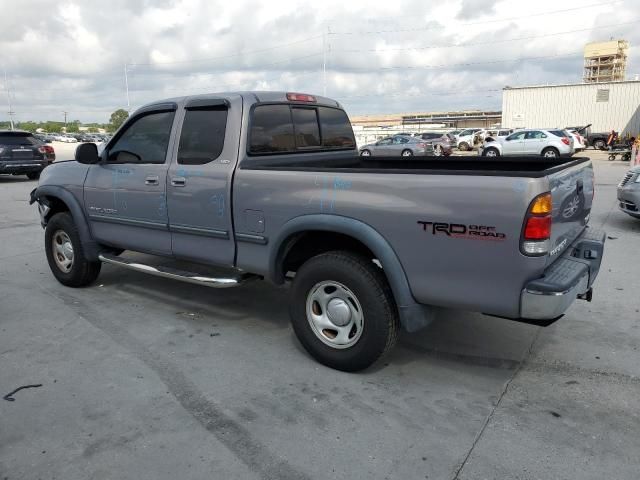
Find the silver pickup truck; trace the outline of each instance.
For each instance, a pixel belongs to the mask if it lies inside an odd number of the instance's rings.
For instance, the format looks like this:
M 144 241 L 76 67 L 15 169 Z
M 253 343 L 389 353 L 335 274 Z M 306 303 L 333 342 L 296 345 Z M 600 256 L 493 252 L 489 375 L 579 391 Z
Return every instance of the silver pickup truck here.
M 393 346 L 401 326 L 410 333 L 427 325 L 434 317 L 434 306 L 464 309 L 544 326 L 560 318 L 576 298 L 589 299 L 603 254 L 604 232 L 587 227 L 594 193 L 593 167 L 589 159 L 441 157 L 359 158 L 351 125 L 341 106 L 331 99 L 303 94 L 275 92 L 239 92 L 183 97 L 148 104 L 134 113 L 99 154 L 94 144 L 79 145 L 75 161 L 58 162 L 45 169 L 30 201 L 37 202 L 45 235 L 46 256 L 53 274 L 62 284 L 77 288 L 95 281 L 103 262 L 151 274 L 218 288 L 234 287 L 250 280 L 263 279 L 279 284 L 291 282 L 290 316 L 295 334 L 311 355 L 328 366 L 350 372 L 366 368 Z M 190 264 L 186 271 L 167 264 L 168 258 Z M 141 255 L 132 252 L 151 253 L 158 262 L 140 261 Z M 224 267 L 223 275 L 208 273 L 211 266 Z

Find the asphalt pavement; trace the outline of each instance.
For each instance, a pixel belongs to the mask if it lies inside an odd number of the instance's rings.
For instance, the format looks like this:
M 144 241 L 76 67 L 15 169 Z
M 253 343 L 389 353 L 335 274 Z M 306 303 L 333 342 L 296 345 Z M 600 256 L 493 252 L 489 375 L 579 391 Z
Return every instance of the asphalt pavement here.
M 603 155 L 590 153 L 595 159 L 597 182 L 592 225 L 606 228 L 609 238 L 592 302 L 577 301 L 563 318 L 550 327 L 540 328 L 462 311 L 442 311 L 439 319 L 418 334 L 403 333 L 396 349 L 372 368 L 357 374 L 340 373 L 318 364 L 298 344 L 287 321 L 287 288 L 256 281 L 234 289 L 218 290 L 151 277 L 105 265 L 96 284 L 84 289 L 68 289 L 55 281 L 47 265 L 37 211 L 26 200 L 36 181 L 0 175 L 0 476 L 2 480 L 29 479 L 455 479 L 638 479 L 640 471 L 640 294 L 640 222 L 616 210 L 615 187 L 627 168 L 620 162 L 607 162 Z M 42 385 L 16 392 L 10 402 L 1 397 L 22 385 Z M 57 148 L 58 159 L 72 155 L 75 145 Z

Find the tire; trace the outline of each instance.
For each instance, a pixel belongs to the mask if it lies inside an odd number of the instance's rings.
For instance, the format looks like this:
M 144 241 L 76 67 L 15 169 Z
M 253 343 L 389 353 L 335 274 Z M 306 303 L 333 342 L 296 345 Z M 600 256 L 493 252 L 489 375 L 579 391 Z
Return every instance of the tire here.
M 444 152 L 442 146 L 440 145 L 436 145 L 434 148 L 434 155 L 440 157 L 440 156 L 444 156 Z
M 409 149 L 406 149 L 401 152 L 401 156 L 405 157 L 409 156 L 413 156 L 413 151 Z
M 30 172 L 26 174 L 27 178 L 31 180 L 36 180 L 40 178 L 40 176 L 41 172 L 39 171 L 37 172 Z
M 360 152 L 360 156 L 371 156 L 371 152 L 369 150 L 365 149 Z
M 493 147 L 486 148 L 488 149 L 483 150 L 483 156 L 488 157 L 496 157 L 500 156 L 500 153 L 497 148 Z
M 458 147 L 458 149 L 462 151 L 466 151 L 470 150 L 470 147 L 468 143 L 466 142 L 461 142 Z
M 50 269 L 58 281 L 64 285 L 71 287 L 82 287 L 90 284 L 95 281 L 100 272 L 102 262 L 91 262 L 85 257 L 78 232 L 72 217 L 68 212 L 62 212 L 54 215 L 47 224 L 45 231 L 45 249 Z
M 294 277 L 289 309 L 292 326 L 297 337 L 309 354 L 322 364 L 341 371 L 354 372 L 367 368 L 392 348 L 398 338 L 399 322 L 397 309 L 391 290 L 380 268 L 367 258 L 346 251 L 333 251 L 315 256 L 301 266 Z M 336 319 L 331 319 L 331 311 L 327 307 L 332 308 Z M 342 328 L 338 325 L 346 321 Z
M 552 147 L 548 147 L 544 149 L 543 149 L 541 153 L 543 157 L 548 158 L 559 158 L 560 156 L 559 152 L 556 148 Z
M 613 154 L 609 154 L 608 159 L 608 161 L 615 161 L 616 157 L 617 156 Z
M 606 148 L 606 143 L 604 140 L 600 139 L 599 139 L 595 141 L 593 145 L 594 149 L 599 150 L 605 150 Z

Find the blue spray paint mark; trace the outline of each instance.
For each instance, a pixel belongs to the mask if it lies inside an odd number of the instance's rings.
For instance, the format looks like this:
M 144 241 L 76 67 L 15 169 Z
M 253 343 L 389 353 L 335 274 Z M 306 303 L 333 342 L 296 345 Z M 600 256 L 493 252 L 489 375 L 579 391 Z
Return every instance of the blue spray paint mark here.
M 333 212 L 335 207 L 337 192 L 350 190 L 353 185 L 351 180 L 345 179 L 337 176 L 333 177 L 325 176 L 316 176 L 314 180 L 314 186 L 321 188 L 319 203 L 320 212 L 328 211 Z M 307 203 L 311 205 L 316 202 L 316 197 L 312 196 Z
M 218 194 L 212 195 L 209 199 L 209 204 L 213 206 L 217 213 L 217 217 L 223 217 L 225 212 L 225 198 L 224 194 Z

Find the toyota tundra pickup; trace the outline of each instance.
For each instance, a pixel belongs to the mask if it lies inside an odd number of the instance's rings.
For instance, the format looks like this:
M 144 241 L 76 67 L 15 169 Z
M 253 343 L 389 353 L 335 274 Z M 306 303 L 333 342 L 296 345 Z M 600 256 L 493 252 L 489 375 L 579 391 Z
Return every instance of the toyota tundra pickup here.
M 150 274 L 221 289 L 261 279 L 278 284 L 290 282 L 290 318 L 297 337 L 311 355 L 328 366 L 347 371 L 365 369 L 393 346 L 401 327 L 412 333 L 433 320 L 436 307 L 453 307 L 545 326 L 560 318 L 576 298 L 589 300 L 603 254 L 605 233 L 588 226 L 594 191 L 593 167 L 588 158 L 555 159 L 531 157 L 480 159 L 476 157 L 359 157 L 351 125 L 339 103 L 328 98 L 296 93 L 270 92 L 242 92 L 190 96 L 151 103 L 134 112 L 99 155 L 94 143 L 77 146 L 75 161 L 58 162 L 44 170 L 30 202 L 37 202 L 45 235 L 45 252 L 53 275 L 64 285 L 77 288 L 94 282 L 103 262 Z M 211 267 L 224 267 L 224 274 L 209 274 Z M 178 269 L 170 263 L 174 260 L 191 265 Z

